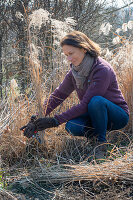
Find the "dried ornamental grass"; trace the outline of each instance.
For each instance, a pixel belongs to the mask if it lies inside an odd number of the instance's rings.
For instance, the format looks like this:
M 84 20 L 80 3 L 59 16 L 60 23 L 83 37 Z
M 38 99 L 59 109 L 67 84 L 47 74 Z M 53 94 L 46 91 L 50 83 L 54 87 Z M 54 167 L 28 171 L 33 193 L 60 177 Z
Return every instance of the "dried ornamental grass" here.
M 9 162 L 9 163 L 18 158 L 22 155 L 23 151 L 25 151 L 27 138 L 23 136 L 23 132 L 21 131 L 20 130 L 20 126 L 21 127 L 28 123 L 30 117 L 34 111 L 35 108 L 33 102 L 32 104 L 32 100 L 28 99 L 25 94 L 25 98 L 24 98 L 20 96 L 17 99 L 15 95 L 15 99 L 10 96 L 9 97 L 4 103 L 4 110 L 1 114 L 0 123 L 1 127 L 0 132 L 0 145 L 1 143 L 0 150 L 0 154 L 4 163 L 6 161 Z
M 119 86 L 121 90 L 128 105 L 130 113 L 130 119 L 126 130 L 132 134 L 133 132 L 133 44 L 132 42 L 130 43 L 127 42 L 117 53 L 118 54 L 114 56 L 111 62 L 111 63 L 115 70 L 117 75 Z

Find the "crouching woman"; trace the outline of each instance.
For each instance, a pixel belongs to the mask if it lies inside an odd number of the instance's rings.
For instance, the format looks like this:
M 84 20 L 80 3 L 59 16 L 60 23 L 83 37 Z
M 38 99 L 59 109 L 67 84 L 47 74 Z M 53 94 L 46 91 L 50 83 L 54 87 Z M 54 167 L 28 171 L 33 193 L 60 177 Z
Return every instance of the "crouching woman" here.
M 82 136 L 86 135 L 88 138 L 90 134 L 97 136 L 98 142 L 101 143 L 106 143 L 106 130 L 117 130 L 122 128 L 126 126 L 128 122 L 129 118 L 129 112 L 127 104 L 123 96 L 121 91 L 118 86 L 116 75 L 112 67 L 107 61 L 100 57 L 100 49 L 99 45 L 95 43 L 87 37 L 84 33 L 77 31 L 73 31 L 65 36 L 61 41 L 61 46 L 63 51 L 67 58 L 70 63 L 70 71 L 66 75 L 63 81 L 55 90 L 50 96 L 49 100 L 45 101 L 44 107 L 45 113 L 45 118 L 40 118 L 35 121 L 35 125 L 34 129 L 37 131 L 45 130 L 44 129 L 58 126 L 62 124 L 62 123 L 66 123 L 66 130 L 71 134 L 75 136 Z M 71 108 L 60 114 L 57 114 L 53 117 L 46 117 L 48 115 L 67 98 L 75 89 L 80 102 L 80 103 L 71 107 Z M 28 137 L 33 135 L 27 125 L 23 134 Z

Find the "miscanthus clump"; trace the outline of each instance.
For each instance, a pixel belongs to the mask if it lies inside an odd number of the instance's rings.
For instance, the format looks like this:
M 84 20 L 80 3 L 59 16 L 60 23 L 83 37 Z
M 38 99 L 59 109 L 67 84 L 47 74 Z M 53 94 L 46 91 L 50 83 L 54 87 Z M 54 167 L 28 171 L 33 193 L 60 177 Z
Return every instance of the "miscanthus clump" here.
M 60 39 L 66 35 L 66 33 L 67 33 L 73 30 L 73 28 L 76 24 L 76 21 L 71 17 L 65 18 L 64 21 L 60 21 L 56 19 L 53 19 L 51 15 L 48 11 L 41 8 L 42 9 L 35 10 L 29 17 L 30 21 L 29 26 L 30 33 L 31 31 L 35 34 L 36 31 L 40 30 L 42 26 L 47 26 L 48 34 L 51 32 L 52 33 L 51 35 L 53 43 L 55 46 L 59 44 Z
M 133 44 L 132 40 L 133 26 L 133 21 L 131 20 L 130 20 L 126 23 L 124 23 L 118 28 L 114 31 L 113 25 L 112 25 L 108 22 L 102 24 L 99 31 L 100 36 L 101 34 L 106 37 L 110 35 L 111 33 L 113 37 L 114 36 L 110 42 L 108 43 L 107 47 L 102 50 L 102 55 L 106 58 L 104 59 L 108 60 L 115 70 L 116 71 L 118 80 L 120 89 L 121 89 L 124 96 L 128 104 L 130 112 L 130 118 L 129 123 L 127 127 L 127 131 L 131 133 L 133 130 L 133 103 L 132 105 L 133 99 Z

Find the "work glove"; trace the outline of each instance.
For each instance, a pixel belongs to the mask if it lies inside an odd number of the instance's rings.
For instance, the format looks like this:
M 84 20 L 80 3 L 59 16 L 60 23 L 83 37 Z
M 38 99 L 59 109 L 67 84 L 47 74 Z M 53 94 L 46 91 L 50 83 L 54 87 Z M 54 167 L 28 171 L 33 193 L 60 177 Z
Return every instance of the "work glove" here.
M 25 136 L 28 138 L 32 137 L 35 133 L 36 131 L 36 127 L 34 123 L 30 122 L 25 126 L 21 127 L 20 130 L 24 130 L 23 135 L 24 133 L 24 137 Z
M 34 121 L 36 128 L 37 131 L 41 131 L 47 129 L 48 128 L 57 127 L 59 124 L 58 120 L 55 118 L 50 117 L 47 117 L 43 118 L 38 118 L 35 122 Z
M 36 132 L 36 127 L 35 123 L 36 117 L 34 114 L 31 118 L 31 119 L 28 124 L 20 128 L 20 130 L 21 130 L 25 131 L 23 132 L 24 136 L 27 136 L 25 137 L 29 138 L 36 134 L 37 130 Z

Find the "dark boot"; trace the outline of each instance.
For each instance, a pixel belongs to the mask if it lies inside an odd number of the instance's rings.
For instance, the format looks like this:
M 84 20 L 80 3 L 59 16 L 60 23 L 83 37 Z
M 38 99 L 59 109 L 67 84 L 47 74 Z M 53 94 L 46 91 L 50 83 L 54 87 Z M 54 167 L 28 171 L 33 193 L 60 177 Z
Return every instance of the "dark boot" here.
M 88 162 L 92 161 L 93 160 L 104 160 L 106 158 L 107 152 L 107 143 L 105 142 L 96 142 L 96 143 L 93 149 L 90 153 L 88 157 Z
M 94 155 L 94 159 L 105 159 L 107 154 L 107 143 L 105 142 L 97 142 L 97 143 L 94 149 L 93 150 L 94 154 L 92 155 Z

